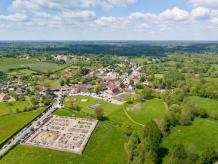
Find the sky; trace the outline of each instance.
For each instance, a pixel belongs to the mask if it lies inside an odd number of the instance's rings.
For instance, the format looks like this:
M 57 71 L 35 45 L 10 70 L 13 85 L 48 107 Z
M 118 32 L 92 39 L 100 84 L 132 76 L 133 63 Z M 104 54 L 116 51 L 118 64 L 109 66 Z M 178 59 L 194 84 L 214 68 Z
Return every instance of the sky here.
M 218 40 L 218 0 L 0 0 L 0 40 Z

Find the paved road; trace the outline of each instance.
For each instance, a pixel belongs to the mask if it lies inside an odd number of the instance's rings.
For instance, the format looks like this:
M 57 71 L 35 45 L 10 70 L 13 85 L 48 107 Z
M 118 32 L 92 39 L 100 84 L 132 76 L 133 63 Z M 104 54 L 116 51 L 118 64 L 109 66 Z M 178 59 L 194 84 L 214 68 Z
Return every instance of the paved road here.
M 25 127 L 16 135 L 5 144 L 0 150 L 0 156 L 4 155 L 7 152 L 14 146 L 18 143 L 20 142 L 27 137 L 32 133 L 33 133 L 33 130 L 35 130 L 39 128 L 42 123 L 57 109 L 61 108 L 62 101 L 62 97 L 63 98 L 61 93 L 58 92 L 54 94 L 58 95 L 57 96 L 52 106 L 51 106 L 45 111 L 31 124 Z

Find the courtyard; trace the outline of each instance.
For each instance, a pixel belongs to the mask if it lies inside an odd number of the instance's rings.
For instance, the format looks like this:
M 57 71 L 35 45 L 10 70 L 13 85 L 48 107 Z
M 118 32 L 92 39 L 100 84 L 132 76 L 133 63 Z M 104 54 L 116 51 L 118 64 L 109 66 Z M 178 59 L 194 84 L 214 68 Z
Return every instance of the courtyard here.
M 53 116 L 43 125 L 34 133 L 28 138 L 24 142 L 24 144 L 46 148 L 48 148 L 63 151 L 71 152 L 79 154 L 82 154 L 89 139 L 92 133 L 96 126 L 98 121 L 85 118 L 59 117 L 61 116 Z

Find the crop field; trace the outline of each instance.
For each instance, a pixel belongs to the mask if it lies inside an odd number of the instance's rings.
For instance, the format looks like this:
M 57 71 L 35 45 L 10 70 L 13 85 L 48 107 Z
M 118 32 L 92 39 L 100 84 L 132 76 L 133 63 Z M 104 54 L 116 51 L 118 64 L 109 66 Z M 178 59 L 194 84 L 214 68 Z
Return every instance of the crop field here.
M 11 69 L 15 69 L 25 67 L 30 67 L 30 69 L 34 70 L 34 71 L 46 73 L 51 72 L 53 72 L 63 68 L 67 66 L 68 65 L 60 65 L 53 63 L 44 62 L 40 62 L 34 59 L 25 59 L 7 58 L 2 58 L 0 62 L 0 71 L 4 72 L 8 72 Z
M 128 113 L 132 118 L 134 120 L 142 124 L 145 124 L 153 119 L 156 119 L 164 117 L 167 112 L 167 110 L 163 101 L 159 99 L 152 99 L 147 101 L 143 104 L 142 105 L 141 109 L 134 109 L 134 108 L 128 111 Z
M 4 142 L 4 141 L 17 131 L 20 129 L 29 122 L 43 111 L 43 110 L 41 107 L 39 110 L 30 112 L 20 113 L 8 115 L 2 116 L 0 116 L 0 143 Z
M 169 136 L 166 137 L 163 141 L 161 147 L 168 150 L 168 154 L 164 158 L 165 164 L 167 160 L 174 144 L 179 143 L 185 144 L 184 145 L 187 150 L 190 147 L 198 153 L 200 153 L 209 145 L 213 146 L 217 146 L 218 142 L 218 130 L 217 125 L 218 127 L 218 121 L 211 120 L 207 119 L 195 119 L 195 120 L 191 126 L 178 126 L 172 129 L 172 131 Z
M 71 163 L 90 163 L 101 164 L 103 163 L 108 164 L 115 163 L 119 164 L 123 164 L 127 163 L 127 155 L 124 148 L 124 145 L 128 140 L 122 129 L 111 124 L 107 122 L 100 122 L 91 137 L 83 154 L 84 155 L 80 155 L 64 152 L 41 148 L 32 147 L 30 146 L 18 145 L 7 154 L 1 161 L 2 164 L 39 164 L 56 163 L 60 164 Z
M 37 61 L 32 59 L 24 59 L 8 58 L 4 58 L 0 60 L 0 71 L 4 72 L 8 72 L 10 70 L 8 69 L 15 68 L 13 69 L 24 67 L 29 67 L 35 64 L 36 62 L 37 64 Z
M 22 110 L 26 107 L 31 107 L 31 104 L 27 101 L 17 101 L 13 103 L 6 103 L 4 102 L 0 103 L 0 116 L 3 115 L 12 114 L 18 112 L 16 111 L 17 109 Z
M 25 76 L 29 76 L 33 74 L 33 73 L 37 73 L 31 70 L 25 69 L 21 69 L 23 70 L 18 70 L 9 72 L 8 75 L 11 76 L 19 76 L 20 77 Z
M 218 101 L 216 100 L 206 98 L 196 97 L 198 96 L 193 96 L 191 97 L 187 97 L 186 100 L 192 101 L 196 103 L 197 107 L 202 108 L 206 110 L 210 116 L 218 115 Z

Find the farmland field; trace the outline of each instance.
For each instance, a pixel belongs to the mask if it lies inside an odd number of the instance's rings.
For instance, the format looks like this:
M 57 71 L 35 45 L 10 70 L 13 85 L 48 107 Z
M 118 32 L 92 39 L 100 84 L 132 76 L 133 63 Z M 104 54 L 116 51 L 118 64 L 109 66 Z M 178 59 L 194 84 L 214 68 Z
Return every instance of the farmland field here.
M 0 143 L 4 142 L 4 141 L 17 131 L 20 129 L 29 122 L 43 111 L 43 108 L 38 109 L 40 110 L 35 111 L 22 113 L 12 114 L 10 115 L 0 116 Z
M 26 107 L 31 107 L 31 104 L 27 101 L 17 101 L 13 103 L 3 103 L 5 102 L 0 103 L 0 116 L 3 115 L 9 114 L 16 113 L 16 109 L 22 110 L 23 109 Z
M 53 63 L 44 62 L 40 62 L 35 59 L 25 59 L 7 58 L 2 58 L 0 62 L 0 71 L 4 72 L 8 72 L 11 69 L 15 69 L 24 67 L 28 67 L 33 70 L 39 72 L 47 73 L 49 72 L 53 72 L 58 70 L 67 66 L 68 65 L 60 65 Z
M 18 70 L 9 72 L 8 75 L 11 76 L 21 76 L 19 77 L 25 76 L 29 76 L 33 74 L 34 73 L 36 73 L 34 71 L 26 69 L 21 69 L 23 70 Z

